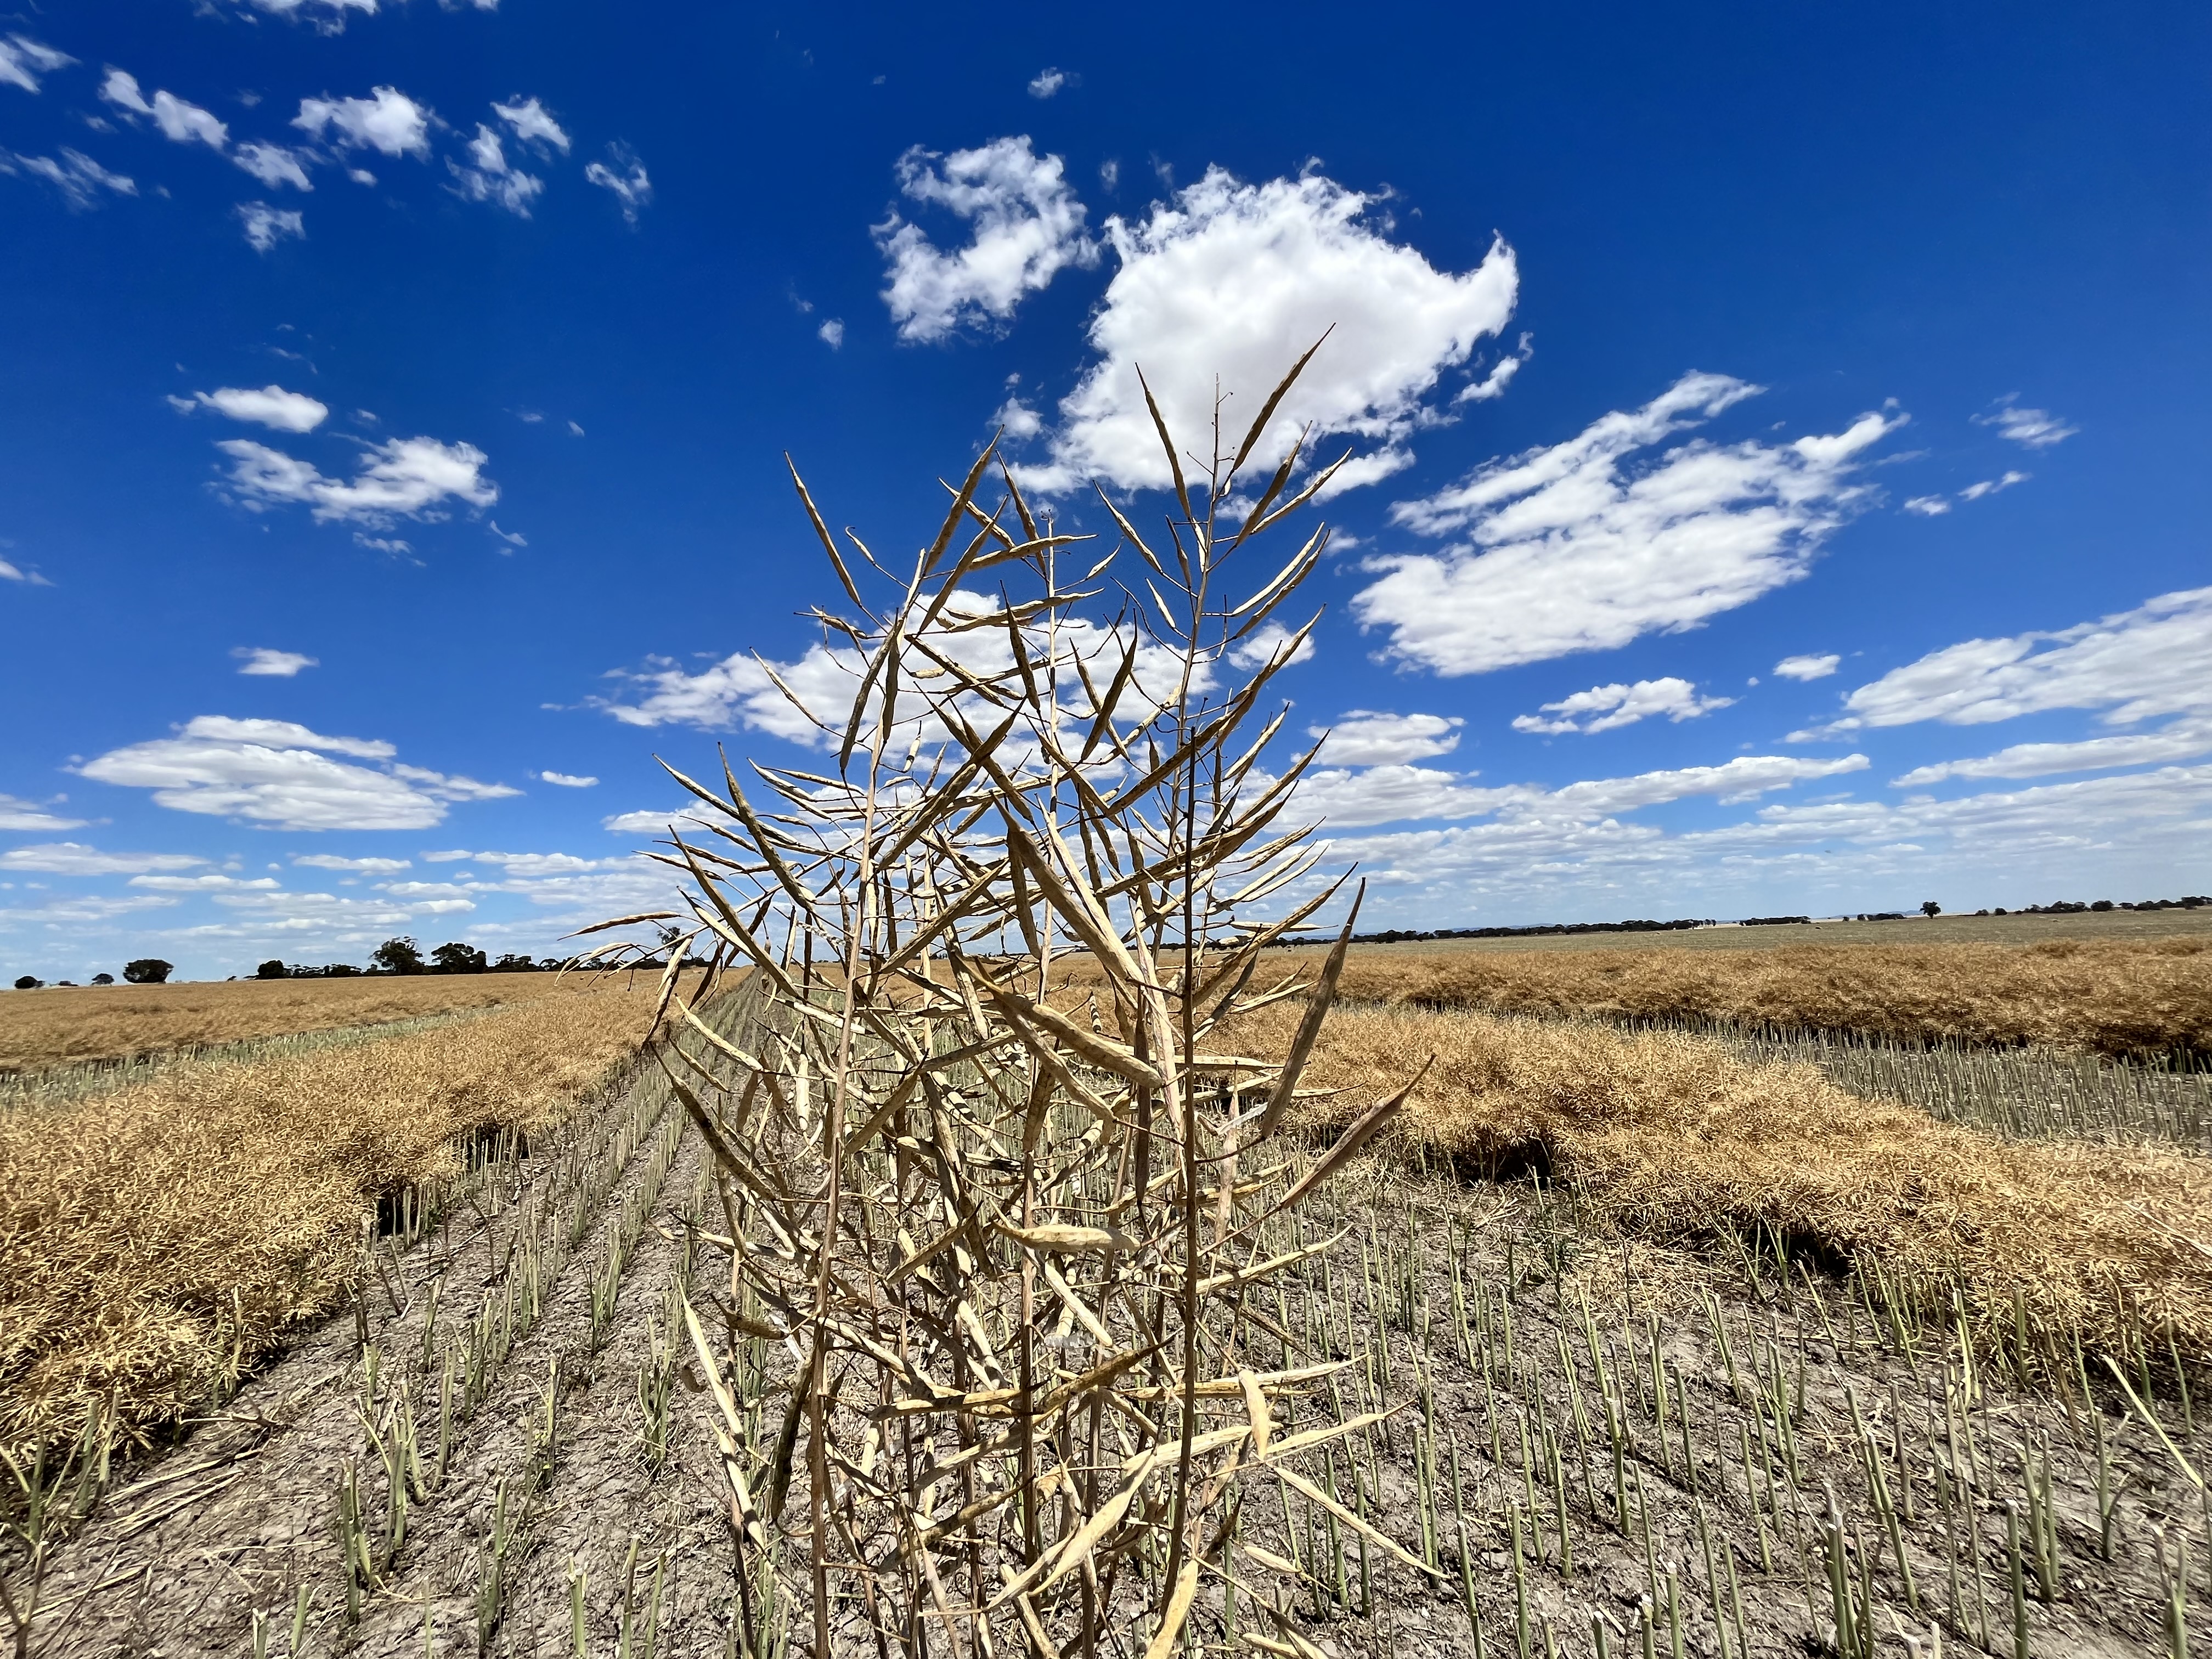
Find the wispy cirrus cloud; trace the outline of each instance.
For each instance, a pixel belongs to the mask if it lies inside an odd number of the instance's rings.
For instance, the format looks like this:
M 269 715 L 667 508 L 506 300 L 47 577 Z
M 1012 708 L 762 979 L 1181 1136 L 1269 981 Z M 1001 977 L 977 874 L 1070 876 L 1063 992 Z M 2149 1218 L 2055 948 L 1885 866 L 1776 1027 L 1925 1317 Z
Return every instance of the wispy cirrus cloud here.
M 595 161 L 587 164 L 584 171 L 586 181 L 606 191 L 616 198 L 626 224 L 635 227 L 642 209 L 653 201 L 653 187 L 646 167 L 627 144 L 609 144 L 606 161 Z
M 40 76 L 76 64 L 76 58 L 19 33 L 0 40 L 0 85 L 10 85 L 35 94 L 41 89 Z
M 1991 410 L 1971 417 L 1976 424 L 1996 427 L 2002 438 L 2032 449 L 2051 447 L 2077 434 L 2079 429 L 2045 410 L 2018 406 L 2014 393 L 1999 400 Z
M 59 192 L 66 207 L 76 212 L 99 206 L 106 195 L 136 196 L 138 192 L 134 179 L 112 172 L 76 149 L 64 147 L 58 158 L 0 151 L 0 173 L 26 174 L 46 180 Z
M 1449 677 L 1622 646 L 1647 633 L 1682 631 L 1805 575 L 1824 540 L 1870 500 L 1874 490 L 1852 477 L 1868 450 L 1903 422 L 1903 416 L 1869 411 L 1840 432 L 1778 443 L 1687 441 L 1638 466 L 1637 457 L 1755 395 L 1761 389 L 1723 374 L 1691 374 L 1639 410 L 1607 414 L 1569 441 L 1491 462 L 1455 486 L 1392 507 L 1394 520 L 1421 534 L 1467 538 L 1440 553 L 1384 555 L 1367 562 L 1379 578 L 1353 599 L 1354 615 L 1364 625 L 1389 629 L 1389 654 Z

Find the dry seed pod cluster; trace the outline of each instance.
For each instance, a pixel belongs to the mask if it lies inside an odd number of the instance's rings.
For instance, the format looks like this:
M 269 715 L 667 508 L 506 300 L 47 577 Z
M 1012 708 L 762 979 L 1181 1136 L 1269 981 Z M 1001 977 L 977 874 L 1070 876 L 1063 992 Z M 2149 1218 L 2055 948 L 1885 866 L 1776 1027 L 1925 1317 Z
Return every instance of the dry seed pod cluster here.
M 783 1608 L 809 1602 L 814 1652 L 963 1643 L 1088 1653 L 1107 1628 L 1136 1633 L 1154 1658 L 1243 1613 L 1247 1639 L 1306 1652 L 1270 1579 L 1290 1564 L 1241 1540 L 1243 1506 L 1293 1486 L 1401 1562 L 1422 1564 L 1298 1474 L 1290 1461 L 1375 1419 L 1279 1435 L 1275 1407 L 1339 1367 L 1261 1368 L 1247 1339 L 1271 1327 L 1254 1291 L 1326 1246 L 1291 1247 L 1286 1214 L 1396 1109 L 1404 1091 L 1382 1101 L 1316 1163 L 1277 1140 L 1342 962 L 1349 921 L 1316 985 L 1259 982 L 1262 951 L 1304 929 L 1339 885 L 1305 880 L 1320 854 L 1283 815 L 1312 750 L 1273 777 L 1259 763 L 1283 718 L 1255 719 L 1265 690 L 1307 637 L 1271 621 L 1322 556 L 1326 529 L 1246 580 L 1247 545 L 1310 504 L 1334 466 L 1292 488 L 1296 445 L 1232 526 L 1228 503 L 1296 368 L 1231 456 L 1216 437 L 1195 497 L 1163 422 L 1178 508 L 1156 547 L 1109 501 L 1121 543 L 1096 563 L 1036 515 L 992 449 L 979 457 L 909 577 L 893 576 L 857 539 L 849 565 L 803 487 L 799 494 L 857 617 L 817 613 L 854 681 L 846 707 L 814 708 L 783 688 L 837 754 L 836 775 L 758 769 L 757 804 L 726 767 L 720 791 L 680 778 L 702 804 L 667 860 L 690 877 L 690 913 L 621 919 L 679 922 L 714 969 L 687 1000 L 668 981 L 672 1077 L 714 1154 L 732 1259 L 729 1300 L 689 1310 L 689 1337 L 715 1399 L 748 1628 L 766 1637 Z M 1297 1041 L 1281 1064 L 1217 1052 L 1216 1028 L 1272 1000 L 1308 997 Z M 749 970 L 757 1013 L 732 1042 L 696 1012 L 722 973 Z M 728 1378 L 757 1384 L 779 1346 L 793 1368 L 782 1410 L 744 1409 Z M 1125 547 L 1142 563 L 1112 624 L 1084 618 Z M 854 570 L 871 568 L 897 597 L 872 608 Z M 1054 969 L 1079 956 L 1088 995 L 1075 1002 Z M 977 495 L 995 465 L 1004 498 L 988 512 Z M 1248 919 L 1273 895 L 1288 907 L 1267 921 Z

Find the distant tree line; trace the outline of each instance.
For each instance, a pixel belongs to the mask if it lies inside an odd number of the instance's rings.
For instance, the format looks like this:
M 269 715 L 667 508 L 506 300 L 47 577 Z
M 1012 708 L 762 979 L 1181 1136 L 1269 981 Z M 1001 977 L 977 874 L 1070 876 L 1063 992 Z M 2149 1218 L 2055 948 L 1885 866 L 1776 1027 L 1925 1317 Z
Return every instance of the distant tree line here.
M 2031 905 L 2012 912 L 2000 907 L 1978 915 L 2065 915 L 2112 912 L 2115 909 L 2148 912 L 2180 908 L 2191 910 L 2212 905 L 2212 896 L 2186 896 L 2178 899 L 2163 899 L 2130 902 L 2104 900 L 2087 902 L 2058 901 L 2048 905 Z
M 174 970 L 173 964 L 161 959 L 148 957 L 132 960 L 125 964 L 122 975 L 125 981 L 136 984 L 164 983 Z M 16 990 L 42 989 L 46 982 L 33 975 L 26 974 L 12 981 Z M 114 975 L 101 971 L 92 977 L 90 983 L 94 986 L 109 986 L 115 982 Z M 75 982 L 65 980 L 57 982 L 61 987 L 71 987 Z
M 483 950 L 459 941 L 438 945 L 425 957 L 416 941 L 410 936 L 388 939 L 372 951 L 368 969 L 345 963 L 316 966 L 287 963 L 278 957 L 260 963 L 254 977 L 264 980 L 443 974 L 552 971 L 566 966 L 566 959 L 549 957 L 537 962 L 526 953 L 505 953 L 494 961 Z
M 1356 943 L 1392 943 L 1680 931 L 1723 925 L 1712 919 L 1685 919 L 1666 921 L 1632 919 L 1620 921 L 1420 930 L 1395 929 L 1353 935 Z M 2102 914 L 2117 910 L 2150 912 L 2172 909 L 2192 910 L 2212 905 L 2212 896 L 2193 896 L 2179 898 L 2115 903 L 2108 900 L 2084 902 L 2059 902 L 2009 910 L 2004 908 L 1977 910 L 1975 915 Z M 1809 915 L 1744 917 L 1732 925 L 1754 927 L 1812 924 Z M 1850 913 L 1842 919 L 1863 922 L 1907 920 L 1905 911 Z M 1931 919 L 1944 914 L 1942 903 L 1930 899 L 1918 905 L 1920 914 Z M 1310 944 L 1310 938 L 1279 940 L 1284 946 Z

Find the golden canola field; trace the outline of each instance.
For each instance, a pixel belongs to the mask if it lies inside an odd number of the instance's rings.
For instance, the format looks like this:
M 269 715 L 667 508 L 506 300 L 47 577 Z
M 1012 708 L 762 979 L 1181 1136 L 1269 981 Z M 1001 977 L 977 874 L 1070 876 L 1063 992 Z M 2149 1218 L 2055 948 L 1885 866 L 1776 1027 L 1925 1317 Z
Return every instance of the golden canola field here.
M 1835 1620 L 1908 1616 L 1996 1651 L 2013 1615 L 2034 1626 L 2033 1651 L 2154 1651 L 2162 1586 L 2150 1544 L 2200 1512 L 2166 1448 L 2203 1462 L 2181 1377 L 2199 1391 L 2212 1359 L 2212 1159 L 2174 1135 L 2021 1137 L 1961 1127 L 1730 1040 L 1730 1023 L 2004 1046 L 2028 1067 L 2063 1049 L 2076 1069 L 2196 1085 L 2130 1056 L 2204 1046 L 2207 952 L 2191 939 L 1686 950 L 1355 950 L 1305 1079 L 1316 1141 L 1426 1067 L 1397 1128 L 1340 1180 L 1327 1224 L 1351 1231 L 1283 1325 L 1285 1344 L 1361 1313 L 1385 1368 L 1436 1387 L 1435 1423 L 1408 1409 L 1399 1444 L 1365 1443 L 1369 1484 L 1409 1545 L 1425 1514 L 1443 1586 L 1319 1573 L 1313 1614 L 1363 1651 L 1378 1606 L 1404 1607 L 1455 1633 L 1482 1607 L 1493 1650 L 1510 1651 L 1516 1607 L 1585 1627 L 1565 1597 L 1650 1570 L 1652 1533 L 1674 1562 L 1712 1538 L 1743 1584 L 1683 1570 L 1680 1616 L 1742 1654 L 1827 1641 Z M 390 1239 L 376 1261 L 415 1286 L 404 1314 L 361 1247 L 383 1195 L 455 1175 L 468 1138 L 488 1127 L 529 1130 L 541 1152 L 630 1113 L 576 1111 L 635 1068 L 655 988 L 642 976 L 182 987 L 203 1025 L 147 1018 L 106 1052 L 159 1051 L 148 1030 L 198 1029 L 194 1043 L 266 1036 L 264 1049 L 175 1060 L 94 1093 L 27 1088 L 0 1119 L 0 1449 L 62 1450 L 96 1409 L 128 1445 L 196 1437 L 87 1529 L 49 1601 L 96 1608 L 56 1651 L 107 1652 L 140 1618 L 162 1620 L 178 1652 L 247 1651 L 250 1613 L 280 1620 L 304 1588 L 321 1630 L 353 1631 L 329 1519 L 380 1363 L 424 1413 L 479 1316 L 532 1275 L 512 1247 L 532 1226 L 454 1226 L 481 1254 Z M 625 1155 L 580 1141 L 520 1173 L 575 1207 L 568 1269 L 547 1285 L 550 1336 L 501 1369 L 416 1501 L 420 1535 L 371 1573 L 353 1651 L 416 1651 L 441 1595 L 476 1595 L 479 1650 L 569 1651 L 587 1555 L 597 1651 L 631 1628 L 623 1552 L 704 1492 L 701 1538 L 727 1501 L 692 1398 L 678 1388 L 665 1294 L 692 1272 L 688 1244 L 653 1232 L 661 1175 L 680 1191 L 699 1154 L 674 1114 Z M 306 1339 L 356 1297 L 375 1338 L 295 1434 L 272 1422 L 288 1346 L 322 1365 L 353 1346 Z M 1954 1523 L 1934 1447 L 1979 1419 L 2032 1425 L 2044 1480 L 1986 1461 Z M 670 1651 L 720 1649 L 702 1621 L 723 1550 L 668 1547 Z M 99 1611 L 103 1590 L 266 1550 L 271 1527 L 296 1541 L 276 1578 L 207 1571 L 193 1588 Z M 474 1577 L 512 1493 L 545 1544 L 508 1582 Z M 1280 1054 L 1302 1008 L 1291 1000 L 1242 1018 L 1206 1046 L 1249 1054 Z M 1583 1343 L 1615 1369 L 1596 1426 L 1629 1460 L 1584 1447 L 1573 1352 Z M 1896 1478 L 1921 1492 L 1900 1517 L 1868 1472 L 1859 1406 L 1882 1413 Z M 230 1432 L 272 1437 L 261 1466 L 210 1475 L 198 1449 Z M 1832 1607 L 1824 1584 L 1846 1557 L 1812 1507 L 1838 1487 L 1855 1563 Z M 2006 1585 L 2037 1583 L 2038 1564 L 2087 1578 L 2008 1609 Z M 2005 1560 L 2004 1497 L 2026 1492 L 2031 1545 Z M 449 1023 L 380 1030 L 489 993 L 507 1000 Z M 647 1259 L 607 1330 L 624 1237 Z M 561 1443 L 528 1437 L 574 1369 Z M 559 1169 L 602 1159 L 618 1181 L 561 1188 Z M 2054 1474 L 2070 1531 L 2042 1551 Z M 2098 1369 L 2109 1354 L 2149 1403 L 2133 1407 Z M 0 1002 L 0 1020 L 56 1006 L 44 994 Z M 1484 1183 L 1534 1173 L 1543 1191 L 1503 1197 Z M 444 1322 L 422 1287 L 455 1264 Z M 1899 1047 L 1904 1060 L 1945 1066 L 1956 1054 Z
M 1875 1259 L 1938 1302 L 1955 1290 L 1985 1328 L 2017 1316 L 2101 1344 L 2126 1327 L 2158 1329 L 2212 1348 L 2212 1255 L 2176 1239 L 2212 1242 L 2212 1163 L 2174 1147 L 2002 1139 L 1894 1103 L 1854 1097 L 1808 1066 L 1745 1058 L 1698 1031 L 1617 1030 L 1618 1019 L 1856 1032 L 1889 1040 L 2040 1045 L 2114 1054 L 2212 1050 L 2212 950 L 2191 936 L 2036 943 L 1555 951 L 1354 949 L 1315 1061 L 1314 1084 L 1342 1091 L 1317 1116 L 1341 1119 L 1436 1056 L 1395 1144 L 1451 1156 L 1474 1175 L 1536 1170 L 1578 1188 L 1593 1219 L 1621 1234 L 1696 1241 L 1723 1231 L 1802 1239 L 1842 1260 Z M 135 988 L 27 994 L 0 1004 L 0 1054 L 33 1066 L 320 1030 L 346 1038 L 319 1048 L 182 1061 L 110 1092 L 15 1108 L 0 1131 L 0 1446 L 71 1431 L 96 1396 L 141 1426 L 179 1416 L 227 1366 L 251 1364 L 358 1288 L 361 1230 L 381 1195 L 452 1170 L 463 1139 L 485 1127 L 545 1126 L 638 1050 L 651 1014 L 652 976 L 586 980 L 536 975 Z M 1294 1003 L 1278 1005 L 1225 1036 L 1243 1053 L 1279 1051 L 1296 1022 Z M 477 1017 L 386 1036 L 350 1029 L 469 1008 Z
M 2161 938 L 2055 938 L 2025 945 L 1972 943 L 1831 945 L 1789 943 L 1802 930 L 1776 927 L 1770 948 L 1723 950 L 1658 947 L 1512 951 L 1397 947 L 1352 951 L 1339 988 L 1346 1000 L 1541 1016 L 1664 1021 L 1799 1031 L 1850 1032 L 1895 1042 L 2040 1046 L 2116 1055 L 2212 1054 L 2212 933 Z
M 0 1004 L 0 1074 L 61 1066 L 135 1059 L 178 1049 L 246 1042 L 273 1036 L 401 1021 L 431 1014 L 524 1003 L 574 984 L 553 973 L 531 973 L 207 982 L 46 988 L 9 994 Z

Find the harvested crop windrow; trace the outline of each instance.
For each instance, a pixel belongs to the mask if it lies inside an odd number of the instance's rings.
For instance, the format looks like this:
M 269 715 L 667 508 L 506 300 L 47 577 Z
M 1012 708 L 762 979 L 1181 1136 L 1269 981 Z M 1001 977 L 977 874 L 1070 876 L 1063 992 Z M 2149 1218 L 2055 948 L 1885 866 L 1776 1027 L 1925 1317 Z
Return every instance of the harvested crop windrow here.
M 2212 1159 L 2175 1150 L 2078 1143 L 2015 1143 L 1939 1122 L 1917 1109 L 1852 1097 L 1805 1066 L 1744 1063 L 1699 1036 L 1404 1008 L 1339 1007 L 1325 1028 L 1310 1067 L 1316 1085 L 1341 1089 L 1321 1110 L 1345 1122 L 1437 1057 L 1401 1121 L 1404 1142 L 1451 1156 L 1480 1175 L 1536 1171 L 1575 1189 L 1589 1216 L 1618 1231 L 1675 1239 L 1761 1234 L 1859 1267 L 1946 1318 L 1955 1291 L 1979 1337 L 2011 1349 L 2023 1318 L 2039 1354 L 2046 1337 L 2064 1352 L 2073 1339 L 2119 1355 L 2172 1334 L 2192 1354 L 2212 1347 Z M 1297 1006 L 1284 1004 L 1238 1026 L 1247 1053 L 1280 1052 L 1290 1042 Z
M 568 1610 L 566 1585 L 544 1606 L 524 1591 L 541 1553 L 574 1560 L 579 1542 L 567 1491 L 628 1470 L 640 1445 L 636 1376 L 649 1325 L 694 1261 L 696 1164 L 664 1077 L 648 1064 L 591 1097 L 532 1139 L 527 1157 L 487 1169 L 434 1226 L 373 1240 L 368 1279 L 352 1306 L 304 1331 L 221 1406 L 193 1417 L 176 1446 L 116 1467 L 113 1486 L 84 1494 L 75 1467 L 51 1459 L 46 1472 L 59 1497 L 42 1553 L 11 1526 L 0 1533 L 0 1572 L 41 1654 L 392 1651 L 459 1650 L 545 1652 L 535 1626 Z M 596 1595 L 612 1582 L 621 1543 L 587 1558 Z M 665 1628 L 672 1651 L 702 1650 L 702 1641 L 678 1641 L 672 1596 Z M 627 1519 L 666 1543 L 645 1514 Z
M 2212 1056 L 2212 943 L 2195 937 L 2142 941 L 2050 941 L 2024 947 L 1989 945 L 1838 946 L 1790 945 L 1760 951 L 1462 951 L 1425 953 L 1353 951 L 1339 989 L 1345 1000 L 1559 1017 L 1676 1020 L 1780 1031 L 1859 1032 L 1902 1042 L 2042 1045 L 2127 1057 L 2187 1053 Z
M 178 1050 L 305 1032 L 395 1022 L 441 1012 L 512 1005 L 574 992 L 576 981 L 550 973 L 499 974 L 237 981 L 48 988 L 9 998 L 0 1013 L 0 1073 L 125 1060 Z
M 113 1429 L 129 1437 L 191 1409 L 311 1317 L 339 1304 L 358 1283 L 362 1231 L 377 1219 L 379 1200 L 457 1171 L 459 1142 L 491 1128 L 532 1129 L 551 1121 L 639 1047 L 653 1019 L 650 994 L 571 987 L 485 1017 L 392 1039 L 321 1049 L 292 1058 L 183 1066 L 145 1085 L 52 1109 L 17 1111 L 0 1124 L 0 1446 L 15 1449 L 76 1437 L 98 1401 Z

